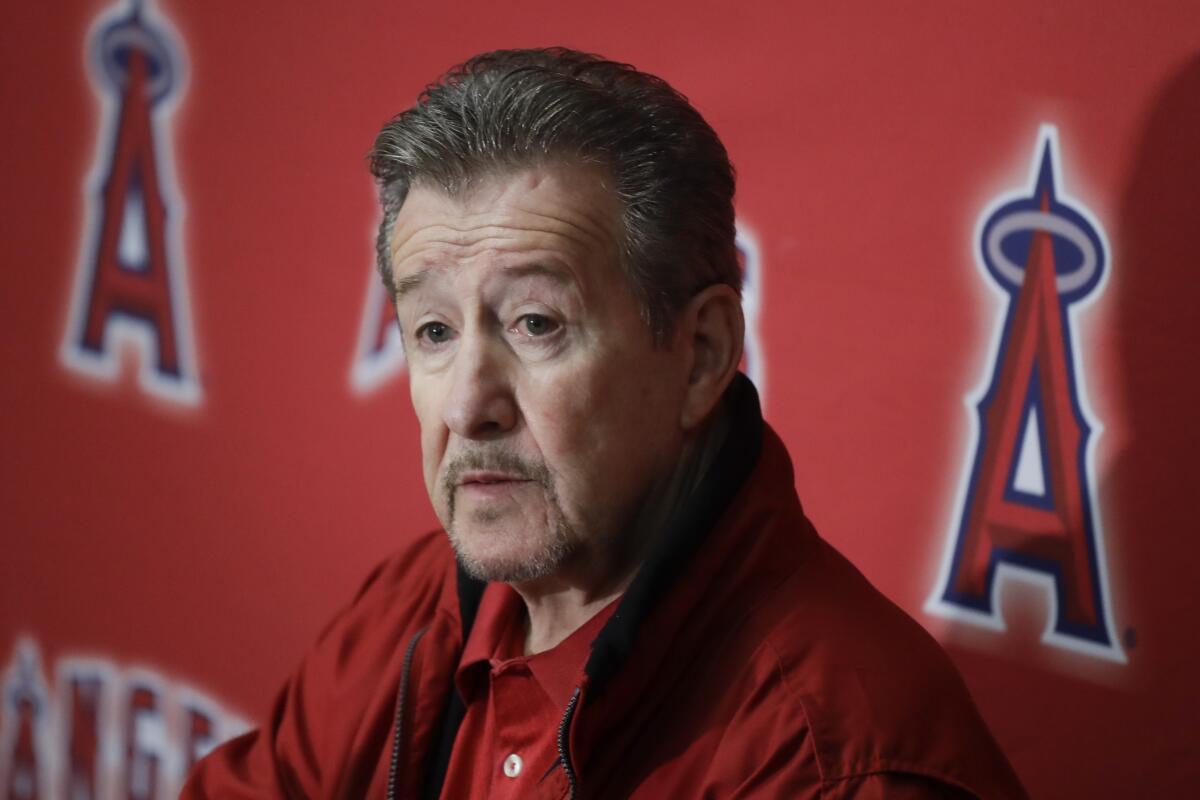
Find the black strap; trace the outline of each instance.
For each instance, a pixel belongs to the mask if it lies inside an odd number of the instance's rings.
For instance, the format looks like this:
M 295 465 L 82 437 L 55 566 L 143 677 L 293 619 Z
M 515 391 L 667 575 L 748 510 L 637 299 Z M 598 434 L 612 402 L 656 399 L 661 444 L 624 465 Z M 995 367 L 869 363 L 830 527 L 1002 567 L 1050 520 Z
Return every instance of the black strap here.
M 727 391 L 729 426 L 725 440 L 696 488 L 667 523 L 662 534 L 652 546 L 636 576 L 624 594 L 612 616 L 593 642 L 585 671 L 591 683 L 590 697 L 596 697 L 606 681 L 628 657 L 640 625 L 672 585 L 692 555 L 697 551 L 753 470 L 761 454 L 764 426 L 756 388 L 747 377 L 739 372 Z
M 437 727 L 438 735 L 426 761 L 422 793 L 423 800 L 437 800 L 441 794 L 457 734 L 465 715 L 465 704 L 452 681 L 446 703 Z M 471 578 L 459 565 L 457 575 L 457 591 L 462 622 L 462 639 L 465 643 L 474 623 L 486 582 Z
M 425 777 L 422 788 L 422 800 L 438 800 L 444 784 L 455 741 L 466 711 L 464 703 L 456 688 L 452 686 L 449 695 L 448 701 L 438 726 L 439 733 L 435 745 L 431 750 L 426 766 Z

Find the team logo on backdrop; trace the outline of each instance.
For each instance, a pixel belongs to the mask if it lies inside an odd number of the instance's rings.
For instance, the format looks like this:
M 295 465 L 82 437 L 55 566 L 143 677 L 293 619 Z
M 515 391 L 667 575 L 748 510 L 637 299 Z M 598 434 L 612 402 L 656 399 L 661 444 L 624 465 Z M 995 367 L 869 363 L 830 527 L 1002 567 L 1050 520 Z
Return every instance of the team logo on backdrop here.
M 248 726 L 205 695 L 175 683 L 153 671 L 141 669 L 120 670 L 107 659 L 70 657 L 58 660 L 56 685 L 48 687 L 37 645 L 29 638 L 18 642 L 0 688 L 0 793 L 9 798 L 61 797 L 75 799 L 176 797 L 191 766 L 217 744 L 246 730 Z
M 762 264 L 757 239 L 746 227 L 738 225 L 736 244 L 742 269 L 742 302 L 745 319 L 744 351 L 741 369 L 754 383 L 758 391 L 761 406 L 766 407 L 766 361 L 759 329 L 762 301 Z
M 169 120 L 181 92 L 183 57 L 161 20 L 138 0 L 112 8 L 97 21 L 89 37 L 90 76 L 102 102 L 101 127 L 96 158 L 85 190 L 88 201 L 87 221 L 61 356 L 70 369 L 111 382 L 120 376 L 120 343 L 129 341 L 137 352 L 140 386 L 152 395 L 191 405 L 200 401 L 182 251 L 178 244 L 182 204 L 175 186 Z
M 1103 290 L 1109 252 L 1101 225 L 1064 192 L 1057 132 L 1053 126 L 1043 126 L 1037 138 L 1028 188 L 1001 197 L 982 213 L 976 231 L 977 263 L 1004 304 L 991 351 L 984 392 L 969 397 L 976 429 L 960 495 L 956 525 L 948 542 L 939 583 L 928 605 L 929 611 L 1003 630 L 997 603 L 999 584 L 1006 579 L 1025 579 L 1048 590 L 1052 608 L 1043 642 L 1122 662 L 1126 659 L 1114 636 L 1101 531 L 1095 504 L 1091 450 L 1100 428 L 1086 401 L 1082 354 L 1073 332 L 1076 315 Z
M 396 320 L 394 307 L 381 282 L 372 270 L 351 377 L 352 386 L 361 393 L 370 392 L 403 369 L 404 357 L 399 327 Z M 761 306 L 761 262 L 756 238 L 745 228 L 739 225 L 736 242 L 743 273 L 743 306 L 746 319 L 745 352 L 742 368 L 757 386 L 761 398 L 765 400 L 766 371 L 758 324 Z
M 400 331 L 392 301 L 377 273 L 372 269 L 368 285 L 367 299 L 362 317 L 356 355 L 351 372 L 351 384 L 360 393 L 370 392 L 401 371 L 405 363 Z

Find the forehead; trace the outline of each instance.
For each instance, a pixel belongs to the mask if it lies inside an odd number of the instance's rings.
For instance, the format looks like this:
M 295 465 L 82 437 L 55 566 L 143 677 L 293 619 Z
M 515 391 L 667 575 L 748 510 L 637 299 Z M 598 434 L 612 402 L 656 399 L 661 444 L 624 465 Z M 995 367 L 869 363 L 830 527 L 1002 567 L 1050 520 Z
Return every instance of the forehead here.
M 406 278 L 421 277 L 431 271 L 482 262 L 549 258 L 574 271 L 591 272 L 602 267 L 610 271 L 618 263 L 621 228 L 620 203 L 611 189 L 607 173 L 600 168 L 571 165 L 544 165 L 479 177 L 452 194 L 439 187 L 418 183 L 411 188 L 391 231 L 391 262 L 398 287 L 403 288 Z M 597 275 L 577 274 L 576 279 L 587 283 Z

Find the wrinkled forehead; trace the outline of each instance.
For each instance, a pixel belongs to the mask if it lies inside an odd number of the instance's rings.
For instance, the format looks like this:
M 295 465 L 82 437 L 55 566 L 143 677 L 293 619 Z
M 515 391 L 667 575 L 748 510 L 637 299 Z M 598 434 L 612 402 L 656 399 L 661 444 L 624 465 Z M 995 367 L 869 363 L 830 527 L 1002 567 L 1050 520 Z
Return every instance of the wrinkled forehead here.
M 419 182 L 412 187 L 398 213 L 390 236 L 391 263 L 397 280 L 415 272 L 499 254 L 543 253 L 558 257 L 571 264 L 592 269 L 604 264 L 616 269 L 620 261 L 621 207 L 605 170 L 594 167 L 555 164 L 481 175 L 449 192 L 445 187 Z

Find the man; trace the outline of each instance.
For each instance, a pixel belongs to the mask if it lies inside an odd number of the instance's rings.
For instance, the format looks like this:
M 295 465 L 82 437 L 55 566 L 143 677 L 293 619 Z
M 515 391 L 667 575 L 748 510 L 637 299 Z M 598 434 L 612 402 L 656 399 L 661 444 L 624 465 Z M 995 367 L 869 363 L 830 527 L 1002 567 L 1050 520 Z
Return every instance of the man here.
M 265 728 L 228 743 L 199 764 L 183 794 L 189 797 L 1018 797 L 1023 792 L 939 646 L 816 535 L 800 509 L 784 445 L 762 421 L 754 388 L 738 371 L 743 333 L 732 203 L 734 176 L 721 142 L 687 101 L 658 79 L 579 52 L 548 50 L 486 53 L 455 69 L 383 129 L 370 156 L 385 210 L 378 241 L 379 267 L 395 302 L 421 434 L 426 488 L 445 530 L 422 537 L 377 569 L 352 605 L 331 624 L 283 691 Z

